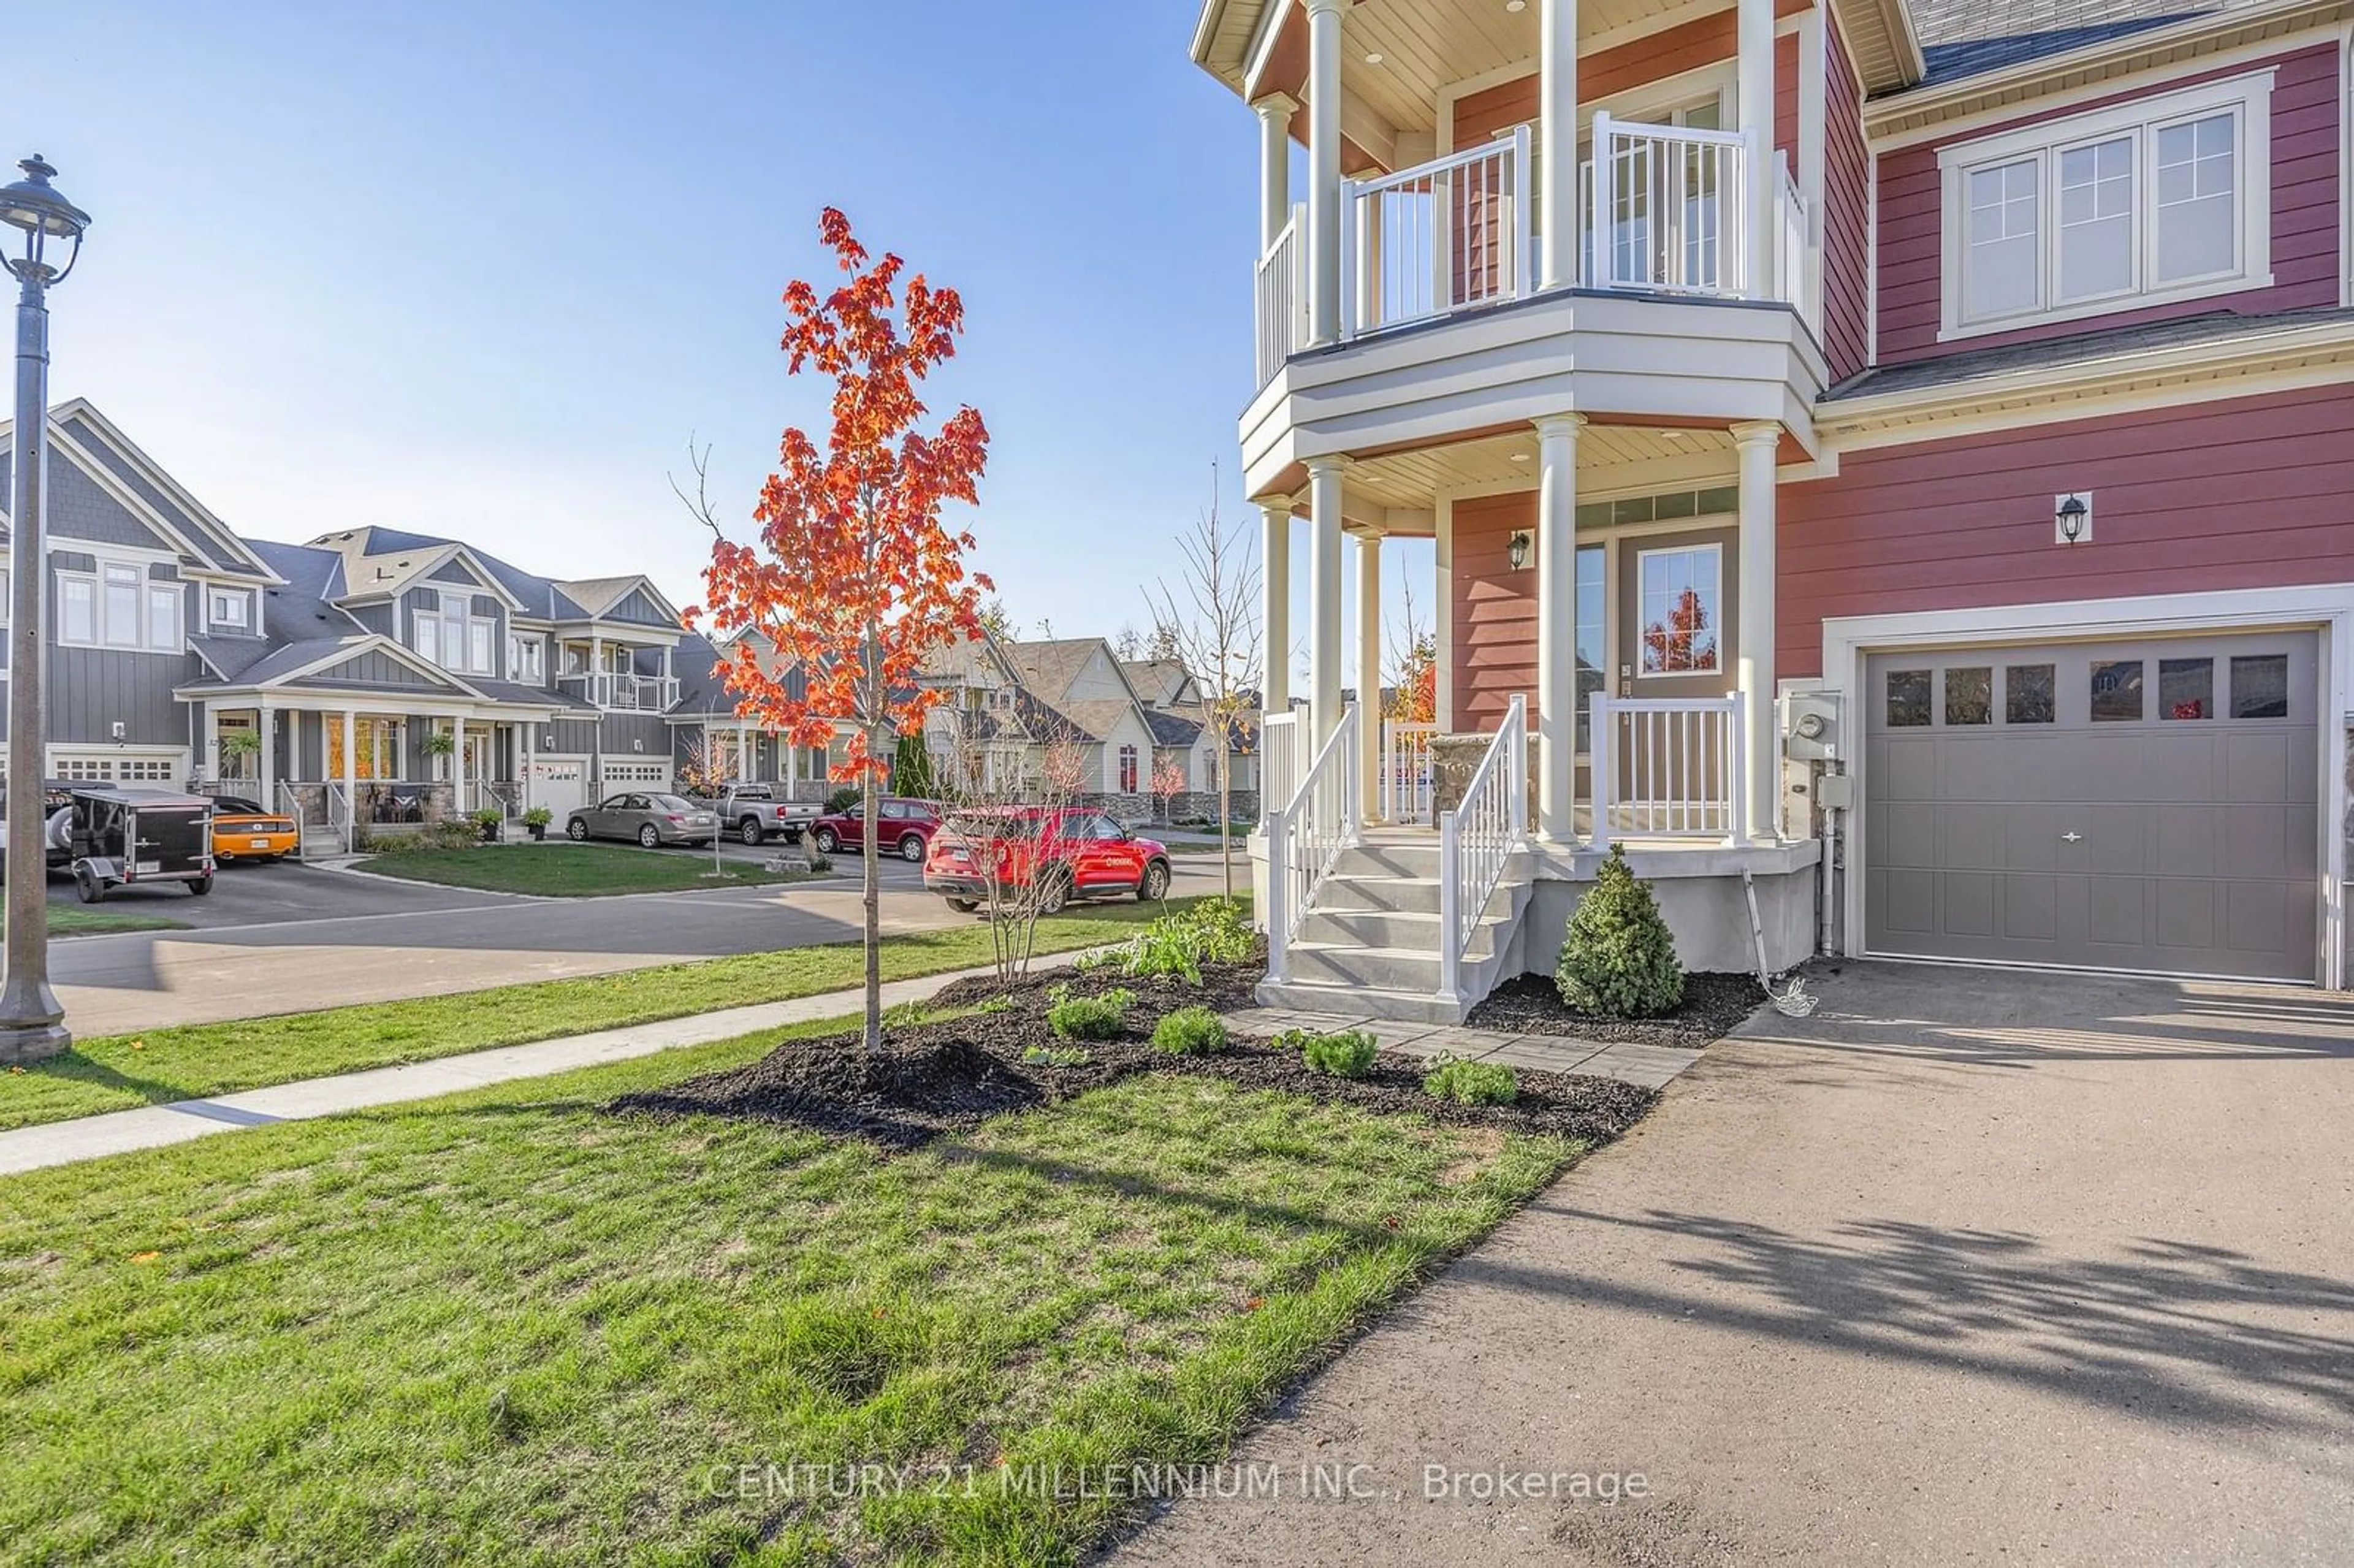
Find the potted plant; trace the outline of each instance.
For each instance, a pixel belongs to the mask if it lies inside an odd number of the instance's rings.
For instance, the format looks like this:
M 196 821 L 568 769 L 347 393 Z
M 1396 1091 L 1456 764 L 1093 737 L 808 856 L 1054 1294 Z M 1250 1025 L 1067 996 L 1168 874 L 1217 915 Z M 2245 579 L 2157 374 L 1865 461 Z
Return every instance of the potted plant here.
M 521 819 L 534 841 L 544 841 L 548 828 L 553 819 L 552 810 L 545 806 L 535 806 L 525 812 Z
M 226 778 L 244 779 L 246 772 L 245 763 L 260 754 L 262 743 L 259 733 L 249 729 L 222 731 L 217 745 L 220 772 Z
M 428 757 L 445 758 L 454 754 L 457 743 L 455 732 L 451 730 L 434 729 L 426 734 L 420 743 L 423 753 Z
M 482 841 L 486 842 L 499 842 L 504 818 L 503 810 L 494 807 L 482 807 L 471 813 L 472 820 L 477 824 Z

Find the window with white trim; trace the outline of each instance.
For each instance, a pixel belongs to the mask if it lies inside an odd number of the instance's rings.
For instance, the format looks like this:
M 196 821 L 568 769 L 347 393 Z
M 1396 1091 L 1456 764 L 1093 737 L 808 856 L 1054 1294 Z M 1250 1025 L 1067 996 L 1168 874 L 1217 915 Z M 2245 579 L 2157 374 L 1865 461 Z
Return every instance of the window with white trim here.
M 419 596 L 413 610 L 411 646 L 424 659 L 451 671 L 496 676 L 496 625 L 493 620 L 471 615 L 472 596 L 470 592 L 451 591 Z
M 543 683 L 544 679 L 544 644 L 538 637 L 514 633 L 508 641 L 508 679 L 532 684 Z
M 1641 630 L 1639 675 L 1713 673 L 1721 669 L 1722 548 L 1716 544 L 1645 550 L 1638 554 L 1638 592 Z
M 186 648 L 182 631 L 182 586 L 175 581 L 152 581 L 143 563 L 100 558 L 91 571 L 58 570 L 58 639 L 60 644 L 177 653 Z
M 1945 195 L 1942 337 L 1961 337 L 2270 284 L 2270 69 L 2022 129 L 1940 150 Z
M 210 627 L 217 630 L 241 632 L 249 630 L 249 597 L 240 590 L 213 589 L 208 592 L 207 620 Z

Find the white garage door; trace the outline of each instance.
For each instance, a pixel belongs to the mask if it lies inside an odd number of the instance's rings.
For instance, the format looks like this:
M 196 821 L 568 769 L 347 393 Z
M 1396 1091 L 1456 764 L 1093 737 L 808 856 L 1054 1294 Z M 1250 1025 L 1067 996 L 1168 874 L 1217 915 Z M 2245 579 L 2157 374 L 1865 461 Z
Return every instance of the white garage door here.
M 603 766 L 604 789 L 608 793 L 629 788 L 647 788 L 668 789 L 671 782 L 671 768 L 667 762 L 621 761 L 608 759 Z
M 143 755 L 115 752 L 86 753 L 58 752 L 52 755 L 52 777 L 78 781 L 152 786 L 174 785 L 186 776 L 185 753 Z
M 2317 638 L 2311 631 L 1877 655 L 1868 662 L 1865 709 L 1865 938 L 1872 953 L 2199 975 L 2313 980 L 2318 959 L 2321 848 Z
M 588 803 L 588 760 L 584 758 L 534 758 L 531 768 L 531 800 L 536 805 L 547 809 L 556 818 L 559 828 L 566 814 Z

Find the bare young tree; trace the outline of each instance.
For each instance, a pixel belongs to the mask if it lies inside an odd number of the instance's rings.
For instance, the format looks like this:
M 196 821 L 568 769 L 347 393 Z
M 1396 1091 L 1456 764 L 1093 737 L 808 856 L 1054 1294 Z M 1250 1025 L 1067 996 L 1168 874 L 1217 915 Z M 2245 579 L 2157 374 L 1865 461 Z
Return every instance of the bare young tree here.
M 1214 735 L 1224 892 L 1232 897 L 1235 882 L 1233 845 L 1227 828 L 1231 813 L 1231 755 L 1240 722 L 1260 683 L 1264 652 L 1259 617 L 1260 571 L 1248 531 L 1228 528 L 1220 518 L 1217 499 L 1217 467 L 1213 463 L 1213 501 L 1178 544 L 1185 564 L 1181 574 L 1182 598 L 1162 579 L 1145 593 L 1155 621 L 1154 640 L 1188 668 L 1202 694 L 1204 723 Z
M 943 754 L 942 778 L 954 781 L 943 821 L 942 871 L 972 876 L 972 894 L 950 901 L 960 911 L 982 913 L 991 935 L 992 966 L 1000 981 L 1010 985 L 1026 975 L 1034 956 L 1038 921 L 1061 910 L 1072 888 L 1056 868 L 1067 860 L 1062 842 L 1062 821 L 1086 779 L 1077 746 L 1060 735 L 1050 739 L 1039 767 L 1028 764 L 1029 743 L 1011 747 L 990 715 L 949 714 L 930 733 Z

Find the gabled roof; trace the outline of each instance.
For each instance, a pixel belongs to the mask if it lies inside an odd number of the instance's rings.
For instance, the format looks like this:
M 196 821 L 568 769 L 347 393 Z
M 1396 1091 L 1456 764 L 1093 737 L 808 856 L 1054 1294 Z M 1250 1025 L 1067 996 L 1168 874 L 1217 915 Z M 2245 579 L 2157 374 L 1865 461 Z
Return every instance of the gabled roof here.
M 58 405 L 48 411 L 53 433 L 99 461 L 120 484 L 130 489 L 140 499 L 140 509 L 161 522 L 168 532 L 191 547 L 191 553 L 210 567 L 232 573 L 269 576 L 269 568 L 237 534 L 133 441 L 86 397 L 76 397 Z
M 394 596 L 426 579 L 453 561 L 463 565 L 469 575 L 490 592 L 507 600 L 512 610 L 525 607 L 472 547 L 459 541 L 367 525 L 324 535 L 312 541 L 312 547 L 333 551 L 344 559 L 345 598 L 366 599 Z
M 2249 4 L 2250 0 L 1909 0 L 1926 64 L 1921 85 L 1935 85 L 2106 40 L 2191 16 L 2219 14 Z
M 648 577 L 641 573 L 619 577 L 557 581 L 555 587 L 584 611 L 580 619 L 603 619 L 635 592 L 643 592 L 673 627 L 683 623 L 683 615 Z
M 1099 742 L 1109 739 L 1125 715 L 1135 715 L 1149 727 L 1146 711 L 1108 642 L 1100 638 L 1010 641 L 1000 644 L 1029 695 L 1064 718 L 1086 738 Z M 1079 676 L 1099 654 L 1127 695 L 1123 698 L 1073 699 L 1069 694 Z
M 334 552 L 304 546 L 249 540 L 249 546 L 281 580 L 280 585 L 267 589 L 262 625 L 272 636 L 298 640 L 365 631 L 363 625 L 335 602 L 342 595 L 343 557 Z

